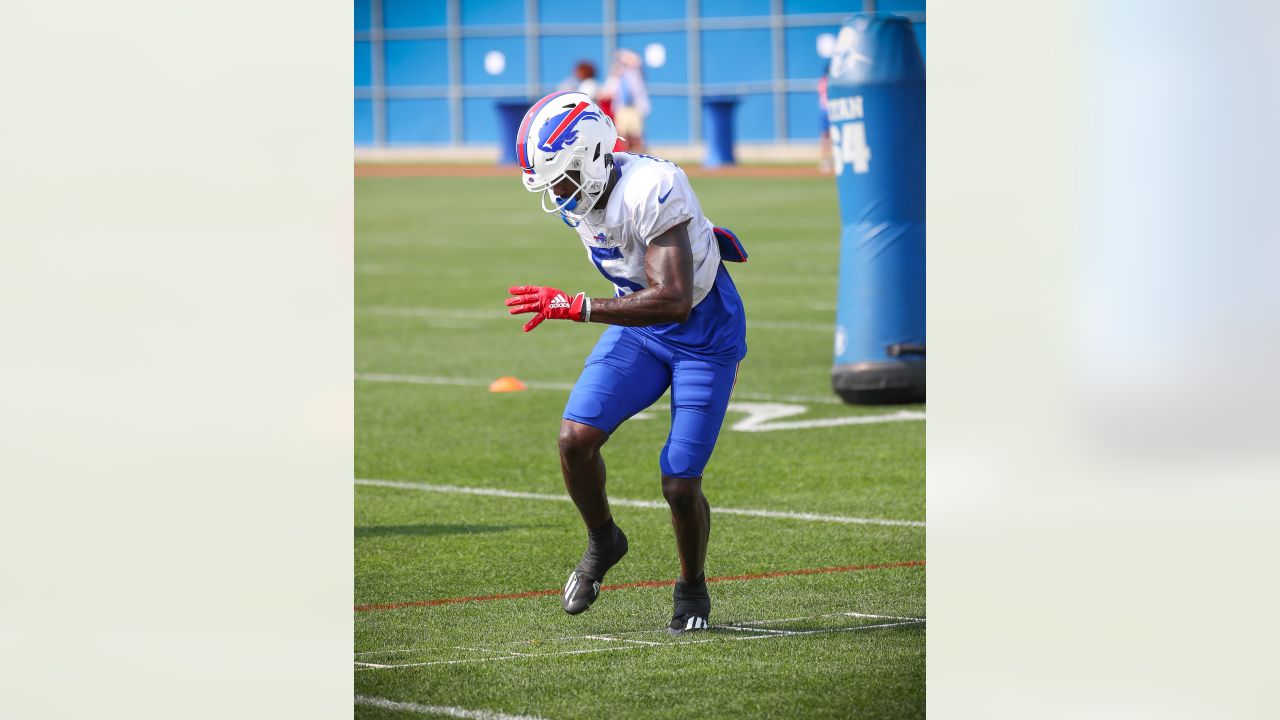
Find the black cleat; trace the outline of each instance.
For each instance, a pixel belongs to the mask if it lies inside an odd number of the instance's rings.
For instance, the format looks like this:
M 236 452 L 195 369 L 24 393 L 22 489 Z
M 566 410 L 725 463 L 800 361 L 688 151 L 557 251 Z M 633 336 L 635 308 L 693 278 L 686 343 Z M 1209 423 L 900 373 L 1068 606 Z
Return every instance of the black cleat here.
M 709 595 L 706 586 L 704 576 L 700 576 L 696 580 L 691 582 L 681 579 L 676 582 L 674 590 L 674 612 L 673 617 L 667 629 L 672 636 L 688 632 L 708 629 L 711 606 Z
M 709 625 L 706 617 L 694 615 L 676 615 L 671 621 L 667 629 L 668 633 L 674 636 L 689 632 L 708 629 Z
M 562 606 L 565 612 L 571 615 L 575 615 L 583 612 L 592 604 L 599 595 L 600 581 L 592 578 L 585 574 L 575 570 L 571 572 L 562 593 Z
M 562 607 L 567 614 L 574 615 L 584 612 L 597 598 L 605 573 L 611 568 L 626 554 L 628 547 L 626 536 L 611 520 L 605 526 L 589 533 L 588 546 L 578 565 L 570 574 L 562 592 Z

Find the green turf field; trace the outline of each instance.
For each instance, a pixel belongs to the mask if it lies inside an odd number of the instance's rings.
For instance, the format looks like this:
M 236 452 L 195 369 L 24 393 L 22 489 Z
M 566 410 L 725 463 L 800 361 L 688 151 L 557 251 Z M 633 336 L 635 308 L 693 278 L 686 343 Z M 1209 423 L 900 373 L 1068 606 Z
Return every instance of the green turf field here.
M 562 486 L 556 444 L 561 410 L 582 363 L 604 326 L 548 321 L 527 335 L 503 307 L 507 286 L 528 282 L 607 297 L 612 288 L 588 261 L 575 233 L 541 211 L 514 174 L 510 179 L 364 178 L 356 180 L 356 290 L 355 715 L 362 718 L 431 716 L 573 718 L 920 717 L 925 708 L 925 494 L 923 407 L 855 408 L 837 403 L 829 390 L 839 233 L 833 180 L 694 178 L 707 217 L 738 232 L 751 254 L 751 263 L 730 267 L 748 309 L 748 348 L 726 424 L 703 481 L 713 518 L 706 577 L 749 576 L 712 583 L 713 630 L 670 639 L 663 630 L 672 610 L 670 586 L 608 589 L 588 612 L 572 618 L 560 611 L 558 589 L 585 547 L 585 531 Z M 606 585 L 675 580 L 678 566 L 668 513 L 661 504 L 657 457 L 667 432 L 666 398 L 622 427 L 604 448 L 610 497 L 638 502 L 614 507 L 614 517 L 630 538 L 630 554 L 608 574 Z M 488 382 L 510 374 L 531 385 L 524 393 L 490 394 Z

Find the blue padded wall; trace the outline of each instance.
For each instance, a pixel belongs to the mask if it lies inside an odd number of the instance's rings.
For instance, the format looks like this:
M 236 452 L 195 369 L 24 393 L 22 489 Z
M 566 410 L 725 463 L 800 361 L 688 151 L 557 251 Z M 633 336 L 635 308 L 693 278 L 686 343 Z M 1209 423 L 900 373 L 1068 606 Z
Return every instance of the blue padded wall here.
M 588 24 L 597 25 L 603 21 L 603 11 L 601 2 L 579 2 L 575 0 L 538 0 L 538 22 L 546 24 Z M 598 26 L 595 32 L 599 34 Z
M 926 9 L 926 0 L 877 0 L 876 7 L 877 11 L 901 13 L 910 12 L 924 12 Z
M 539 39 L 539 64 L 538 81 L 544 86 L 556 86 L 570 76 L 578 61 L 587 60 L 595 65 L 598 81 L 603 81 L 608 70 L 604 61 L 604 39 L 598 34 L 592 35 L 562 36 L 544 36 Z
M 366 31 L 370 29 L 372 22 L 371 5 L 370 0 L 355 0 L 354 7 L 354 28 L 356 32 Z
M 660 67 L 644 67 L 644 75 L 647 83 L 651 85 L 662 83 L 687 85 L 689 72 L 687 34 L 683 32 L 643 32 L 639 33 L 619 33 L 617 47 L 631 50 L 643 54 L 649 44 L 661 44 L 665 51 L 665 63 Z M 607 74 L 608 68 L 604 68 L 601 74 Z
M 476 37 L 462 39 L 462 81 L 464 85 L 525 85 L 526 77 L 525 39 L 521 37 Z M 486 69 L 485 58 L 491 52 L 501 53 L 504 59 L 504 67 L 501 73 L 492 74 Z
M 514 138 L 499 137 L 499 128 L 497 112 L 495 104 L 496 98 L 488 97 L 476 97 L 474 98 L 465 98 L 462 105 L 463 113 L 463 142 L 469 144 L 499 143 L 514 142 Z
M 814 92 L 791 92 L 787 94 L 786 104 L 787 110 L 787 139 L 807 141 L 819 139 L 823 127 L 821 120 L 823 113 L 819 108 L 818 93 Z
M 861 11 L 863 6 L 859 0 L 784 0 L 783 7 L 784 14 L 841 14 L 848 15 Z M 877 8 L 882 9 L 877 1 Z
M 773 79 L 770 29 L 748 29 L 744 30 L 705 30 L 700 33 L 702 57 L 701 81 L 705 84 L 748 82 Z
M 654 96 L 651 100 L 654 110 L 646 122 L 645 133 L 647 142 L 657 142 L 680 143 L 687 142 L 690 133 L 689 126 L 689 100 L 687 96 Z
M 356 41 L 354 45 L 354 83 L 356 88 L 366 88 L 372 86 L 372 43 L 365 41 Z
M 415 145 L 447 143 L 450 136 L 448 124 L 447 102 L 443 99 L 389 99 L 386 103 L 387 143 L 391 145 Z
M 686 18 L 687 9 L 684 0 L 617 0 L 617 21 L 622 22 L 656 20 L 677 20 Z
M 769 141 L 775 139 L 775 129 L 772 93 L 753 93 L 740 95 L 740 104 L 736 107 L 734 116 L 736 139 L 743 141 Z M 704 113 L 704 138 L 707 132 L 706 126 L 708 118 Z
M 446 25 L 447 13 L 447 0 L 382 0 L 383 26 L 389 29 L 440 27 Z
M 354 100 L 354 119 L 355 145 L 365 146 L 374 144 L 373 111 L 373 103 L 369 100 Z
M 701 17 L 708 18 L 761 16 L 770 14 L 770 0 L 701 0 L 699 9 Z
M 644 69 L 654 111 L 647 120 L 647 140 L 663 144 L 695 142 L 705 137 L 705 129 L 691 125 L 701 115 L 702 98 L 732 93 L 741 99 L 735 116 L 740 141 L 814 142 L 817 137 L 816 83 L 828 61 L 823 56 L 845 18 L 862 10 L 863 0 L 781 0 L 782 18 L 770 17 L 776 0 L 608 0 L 614 9 L 614 26 L 605 26 L 606 0 L 536 0 L 534 16 L 526 18 L 527 0 L 456 0 L 457 17 L 450 17 L 450 0 L 354 0 L 353 66 L 357 144 L 481 144 L 498 142 L 496 101 L 535 98 L 565 82 L 580 59 L 593 62 L 602 83 L 612 62 L 606 49 L 631 49 L 644 56 L 647 47 L 661 45 Z M 926 0 L 877 0 L 878 11 L 908 14 L 917 42 L 924 53 Z M 500 69 L 491 61 L 486 68 L 485 56 L 501 52 Z M 690 56 L 691 39 L 699 57 Z M 462 117 L 456 128 L 451 119 Z
M 521 25 L 525 23 L 524 4 L 523 0 L 462 0 L 461 5 L 461 22 L 462 26 L 475 25 Z
M 448 72 L 448 48 L 445 40 L 396 40 L 384 42 L 384 48 L 386 85 L 390 87 L 405 86 L 414 86 L 447 85 L 449 79 Z
M 831 26 L 805 26 L 788 28 L 784 31 L 785 53 L 785 63 L 784 76 L 788 79 L 816 80 L 824 74 L 829 60 L 820 55 L 818 49 L 819 36 L 830 35 L 829 42 L 834 42 L 839 26 Z

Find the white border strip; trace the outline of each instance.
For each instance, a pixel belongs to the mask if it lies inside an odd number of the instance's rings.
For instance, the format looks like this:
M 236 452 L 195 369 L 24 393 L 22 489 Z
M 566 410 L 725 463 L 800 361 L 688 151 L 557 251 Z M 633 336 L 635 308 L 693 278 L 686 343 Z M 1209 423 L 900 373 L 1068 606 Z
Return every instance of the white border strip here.
M 492 488 L 470 487 L 375 479 L 355 479 L 355 484 L 360 485 L 452 494 L 460 494 L 559 502 L 572 502 L 568 495 L 555 495 L 515 491 Z M 820 522 L 926 528 L 926 523 L 922 521 L 854 517 L 808 513 L 754 509 L 727 508 L 718 506 L 713 509 L 714 513 L 721 514 Z M 665 510 L 669 507 L 666 502 L 640 500 L 610 497 L 609 501 L 612 505 Z
M 354 698 L 355 705 L 366 705 L 391 710 L 423 714 L 442 715 L 473 720 L 544 720 L 538 716 L 526 715 L 514 715 L 484 710 L 472 710 L 449 706 L 423 705 L 418 703 L 395 701 L 384 698 L 360 695 L 356 694 Z

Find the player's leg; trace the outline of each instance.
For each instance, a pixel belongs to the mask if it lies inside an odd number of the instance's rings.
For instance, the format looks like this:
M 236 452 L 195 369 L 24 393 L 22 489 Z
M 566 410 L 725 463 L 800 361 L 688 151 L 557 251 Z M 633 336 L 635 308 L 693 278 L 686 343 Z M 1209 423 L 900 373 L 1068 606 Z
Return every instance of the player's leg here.
M 646 351 L 642 341 L 622 327 L 614 326 L 605 331 L 584 364 L 584 368 L 572 391 L 563 414 L 559 443 L 561 465 L 567 491 L 577 506 L 588 530 L 598 528 L 611 518 L 605 491 L 606 471 L 601 449 L 612 433 L 623 421 L 652 404 L 665 392 L 670 382 L 670 367 Z
M 560 462 L 566 489 L 577 508 L 588 530 L 602 527 L 609 522 L 611 515 L 605 490 L 605 465 L 600 449 L 609 437 L 603 430 L 573 420 L 563 419 L 559 437 Z
M 671 510 L 671 517 L 681 568 L 681 579 L 694 580 L 703 576 L 706 551 L 710 530 L 710 505 L 701 489 L 702 477 L 682 478 L 670 477 L 664 474 L 662 480 L 663 494 Z
M 673 615 L 667 630 L 672 634 L 708 628 L 711 607 L 709 593 L 705 582 L 704 563 L 711 525 L 709 503 L 701 490 L 701 478 L 674 478 L 663 475 L 663 493 L 671 509 L 671 520 L 682 571 L 673 589 Z
M 559 441 L 562 472 L 567 490 L 588 529 L 588 545 L 578 565 L 570 574 L 562 595 L 562 607 L 570 614 L 582 613 L 596 598 L 605 573 L 628 551 L 626 537 L 613 521 L 605 492 L 606 471 L 601 449 L 611 433 L 625 420 L 650 405 L 665 392 L 670 379 L 668 365 L 646 352 L 640 342 L 618 326 L 605 332 L 590 356 L 566 406 Z
M 705 581 L 704 565 L 711 524 L 709 503 L 702 491 L 702 474 L 714 448 L 725 414 L 736 376 L 736 366 L 724 366 L 702 361 L 684 359 L 674 362 L 672 389 L 672 429 L 661 456 L 663 494 L 669 504 L 681 569 L 674 591 L 674 613 L 669 629 L 673 633 L 703 629 L 709 624 L 710 600 Z

